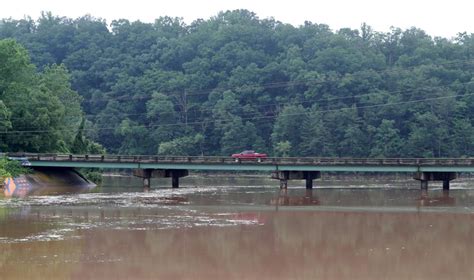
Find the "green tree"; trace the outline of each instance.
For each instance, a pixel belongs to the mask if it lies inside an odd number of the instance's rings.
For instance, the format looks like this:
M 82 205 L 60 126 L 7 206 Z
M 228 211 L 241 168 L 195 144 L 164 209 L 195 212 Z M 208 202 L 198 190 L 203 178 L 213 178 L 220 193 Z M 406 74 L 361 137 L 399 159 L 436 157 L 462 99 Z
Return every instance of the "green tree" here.
M 288 157 L 290 153 L 291 147 L 291 143 L 288 141 L 283 141 L 275 144 L 274 148 L 275 156 Z
M 462 156 L 469 157 L 473 155 L 474 151 L 474 129 L 470 120 L 466 119 L 457 119 L 454 121 L 452 135 L 453 139 L 452 140 L 455 145 L 454 150 L 456 152 L 455 156 Z
M 152 96 L 152 99 L 148 101 L 146 107 L 148 120 L 148 124 L 150 128 L 146 133 L 151 133 L 154 153 L 162 142 L 167 142 L 172 140 L 181 134 L 182 130 L 180 127 L 179 117 L 174 108 L 174 105 L 169 98 L 169 97 L 163 94 L 155 92 Z
M 61 117 L 61 125 L 57 128 L 62 130 L 62 140 L 69 146 L 71 146 L 75 136 L 77 133 L 81 122 L 82 114 L 83 116 L 81 105 L 82 97 L 76 92 L 71 89 L 70 76 L 64 65 L 53 65 L 45 67 L 42 73 L 40 74 L 39 85 L 44 91 L 48 91 L 52 96 L 57 97 L 59 101 L 64 108 L 64 113 Z
M 448 132 L 443 122 L 431 112 L 421 114 L 416 114 L 415 121 L 411 126 L 411 131 L 405 147 L 405 153 L 415 157 L 441 157 L 445 156 L 446 148 L 450 146 L 447 140 L 448 136 Z
M 375 133 L 374 140 L 370 154 L 371 157 L 379 157 L 377 158 L 386 157 L 400 157 L 401 155 L 402 142 L 399 135 L 399 130 L 394 127 L 395 122 L 392 120 L 387 120 L 383 119 L 379 127 L 376 128 Z
M 302 130 L 300 125 L 304 123 L 306 116 L 306 109 L 300 105 L 289 105 L 284 107 L 280 114 L 279 113 L 276 119 L 271 137 L 273 144 L 275 148 L 277 143 L 288 141 L 291 145 L 290 156 L 294 156 L 300 154 L 301 147 L 302 141 Z
M 64 66 L 57 66 L 45 67 L 43 72 L 36 72 L 35 66 L 30 63 L 28 52 L 13 40 L 0 40 L 0 58 L 5 62 L 0 65 L 0 95 L 1 129 L 2 149 L 12 151 L 47 152 L 68 152 L 79 127 L 82 110 L 80 106 L 81 99 L 79 95 L 71 89 L 70 77 Z
M 329 143 L 330 135 L 323 117 L 323 114 L 318 106 L 313 106 L 309 111 L 301 126 L 302 131 L 301 134 L 302 140 L 301 149 L 301 153 L 306 156 L 333 156 L 333 151 Z
M 240 117 L 236 117 L 226 125 L 227 128 L 220 140 L 221 150 L 221 154 L 225 155 L 229 155 L 238 151 L 250 149 L 264 151 L 264 144 L 262 139 L 258 136 L 255 125 L 250 122 L 243 122 Z
M 4 103 L 0 99 L 0 150 L 5 150 L 7 149 L 7 145 L 5 135 L 12 127 L 12 125 L 10 119 L 11 113 Z
M 203 137 L 201 134 L 197 134 L 193 136 L 186 136 L 174 139 L 171 141 L 163 142 L 159 145 L 158 154 L 163 155 L 173 155 L 180 156 L 193 155 L 197 155 L 201 154 L 201 148 Z
M 342 28 L 333 32 L 328 25 L 307 22 L 297 27 L 271 19 L 261 19 L 248 10 L 223 11 L 210 19 L 201 19 L 188 24 L 178 18 L 162 17 L 151 23 L 119 19 L 112 22 L 110 28 L 104 20 L 88 16 L 72 19 L 45 12 L 36 21 L 30 18 L 0 20 L 0 101 L 0 148 L 8 150 L 41 151 L 71 151 L 76 143 L 82 116 L 86 116 L 82 136 L 102 144 L 111 153 L 157 153 L 161 144 L 170 143 L 177 147 L 199 133 L 203 138 L 199 154 L 227 154 L 243 147 L 265 150 L 287 141 L 291 144 L 290 156 L 392 156 L 400 139 L 400 156 L 470 156 L 470 126 L 474 117 L 473 71 L 474 35 L 462 32 L 455 39 L 433 38 L 418 28 L 402 29 L 395 27 L 388 32 L 377 32 L 364 23 L 359 30 Z
M 10 160 L 5 157 L 0 157 L 0 186 L 2 186 L 5 179 L 6 178 L 11 177 L 15 177 L 19 175 L 24 174 L 29 172 L 29 169 L 23 167 L 19 161 L 11 160 Z
M 153 148 L 153 144 L 149 141 L 149 137 L 148 130 L 144 126 L 139 124 L 136 122 L 126 118 L 120 124 L 116 129 L 115 134 L 121 136 L 124 140 L 121 141 L 121 145 L 118 151 L 119 154 L 128 154 L 137 155 L 148 154 L 147 150 L 148 151 Z
M 85 118 L 82 118 L 82 120 L 77 133 L 75 137 L 71 147 L 70 152 L 76 154 L 105 154 L 105 149 L 99 144 L 89 139 L 84 135 L 85 123 Z

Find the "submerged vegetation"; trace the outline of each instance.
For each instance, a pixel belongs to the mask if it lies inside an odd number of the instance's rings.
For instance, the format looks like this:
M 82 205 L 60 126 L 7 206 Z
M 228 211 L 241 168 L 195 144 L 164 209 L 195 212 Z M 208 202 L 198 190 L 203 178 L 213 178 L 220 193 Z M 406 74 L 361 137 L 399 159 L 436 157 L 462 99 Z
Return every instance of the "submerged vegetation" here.
M 226 155 L 246 149 L 253 149 L 273 155 L 290 156 L 411 157 L 459 157 L 472 155 L 474 147 L 474 35 L 463 33 L 452 39 L 433 38 L 417 27 L 406 30 L 395 28 L 386 33 L 377 32 L 364 23 L 359 30 L 344 28 L 333 32 L 327 25 L 308 22 L 297 27 L 270 19 L 259 19 L 255 14 L 245 10 L 221 12 L 216 17 L 187 24 L 178 18 L 160 17 L 154 23 L 132 22 L 121 19 L 108 24 L 103 20 L 88 16 L 72 19 L 45 13 L 37 20 L 26 18 L 21 20 L 5 19 L 0 22 L 0 149 L 10 151 L 90 153 L 105 152 L 127 154 Z
M 9 160 L 8 158 L 4 157 L 0 157 L 0 187 L 2 187 L 5 179 L 11 177 L 15 177 L 19 175 L 29 173 L 30 169 L 23 167 L 19 161 L 13 160 Z
M 82 176 L 83 175 L 88 181 L 90 181 L 98 185 L 100 185 L 101 184 L 103 179 L 102 176 L 102 170 L 90 169 L 83 168 L 78 170 Z

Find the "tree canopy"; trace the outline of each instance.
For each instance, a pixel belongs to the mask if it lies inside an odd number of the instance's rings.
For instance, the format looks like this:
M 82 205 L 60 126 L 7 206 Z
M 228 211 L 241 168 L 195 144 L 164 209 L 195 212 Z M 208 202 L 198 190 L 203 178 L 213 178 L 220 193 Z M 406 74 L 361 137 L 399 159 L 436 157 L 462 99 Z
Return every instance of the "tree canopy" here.
M 31 62 L 27 51 L 12 39 L 0 40 L 0 97 L 0 149 L 5 151 L 50 152 L 69 152 L 73 145 L 74 140 L 80 132 L 79 127 L 83 114 L 80 95 L 71 89 L 69 73 L 64 65 L 55 65 L 46 66 L 39 73 Z
M 300 156 L 391 157 L 431 157 L 472 156 L 474 147 L 473 115 L 474 111 L 474 34 L 459 33 L 456 39 L 433 38 L 418 28 L 403 30 L 394 27 L 390 32 L 377 32 L 364 23 L 359 30 L 344 28 L 333 32 L 327 25 L 308 22 L 297 27 L 271 19 L 261 19 L 248 10 L 225 11 L 207 20 L 198 20 L 187 25 L 180 18 L 162 17 L 151 23 L 119 19 L 108 24 L 103 20 L 88 16 L 72 19 L 45 13 L 37 20 L 26 18 L 21 20 L 3 19 L 0 25 L 0 72 L 0 149 L 12 151 L 82 151 L 93 146 L 84 142 L 86 138 L 101 144 L 111 153 L 136 154 L 227 155 L 247 148 L 274 155 Z

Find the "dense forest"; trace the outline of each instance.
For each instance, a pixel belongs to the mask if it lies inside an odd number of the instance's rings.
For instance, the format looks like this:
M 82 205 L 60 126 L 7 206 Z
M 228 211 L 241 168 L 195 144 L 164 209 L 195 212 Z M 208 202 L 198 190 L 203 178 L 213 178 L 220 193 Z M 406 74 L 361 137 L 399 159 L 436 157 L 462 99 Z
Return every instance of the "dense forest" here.
M 474 151 L 474 34 L 459 33 L 455 39 L 433 38 L 418 28 L 403 30 L 394 27 L 387 33 L 374 31 L 368 24 L 362 24 L 359 30 L 345 29 L 333 31 L 327 25 L 308 22 L 297 27 L 270 19 L 259 19 L 254 13 L 244 10 L 222 12 L 207 20 L 197 20 L 187 25 L 180 18 L 160 17 L 154 23 L 132 22 L 121 19 L 107 24 L 104 20 L 88 16 L 72 19 L 45 13 L 38 19 L 3 19 L 0 23 L 0 150 L 6 151 L 97 153 L 104 151 L 119 154 L 226 155 L 246 149 L 252 149 L 275 156 L 382 157 L 455 157 L 472 156 Z

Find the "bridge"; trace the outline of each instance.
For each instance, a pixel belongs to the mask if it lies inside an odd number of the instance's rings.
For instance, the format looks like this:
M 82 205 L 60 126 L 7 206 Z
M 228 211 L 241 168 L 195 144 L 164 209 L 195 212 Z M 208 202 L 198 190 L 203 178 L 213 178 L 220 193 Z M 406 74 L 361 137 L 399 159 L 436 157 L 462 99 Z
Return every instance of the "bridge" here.
M 443 181 L 443 188 L 448 190 L 450 181 L 456 178 L 459 172 L 474 172 L 474 158 L 321 158 L 305 157 L 301 158 L 273 157 L 247 160 L 228 157 L 202 156 L 171 156 L 87 155 L 15 153 L 8 153 L 7 156 L 14 159 L 22 160 L 23 164 L 33 167 L 69 168 L 132 169 L 134 175 L 143 178 L 144 188 L 150 188 L 150 178 L 156 178 L 171 177 L 173 189 L 179 187 L 179 178 L 187 176 L 189 170 L 219 171 L 264 171 L 272 173 L 272 178 L 280 180 L 280 188 L 287 188 L 287 180 L 306 180 L 306 189 L 313 189 L 313 180 L 321 177 L 321 172 L 379 172 L 414 173 L 414 179 L 421 181 L 421 189 L 428 189 L 428 181 Z

